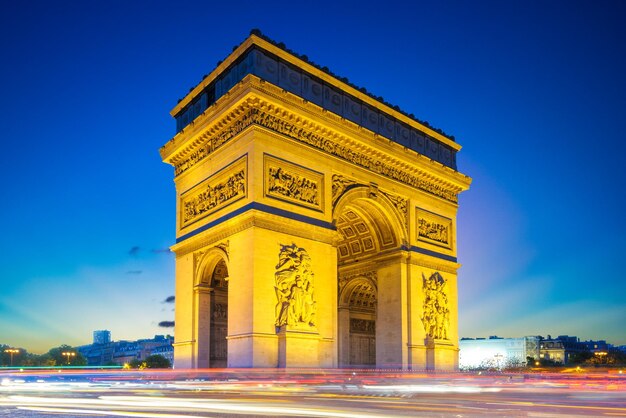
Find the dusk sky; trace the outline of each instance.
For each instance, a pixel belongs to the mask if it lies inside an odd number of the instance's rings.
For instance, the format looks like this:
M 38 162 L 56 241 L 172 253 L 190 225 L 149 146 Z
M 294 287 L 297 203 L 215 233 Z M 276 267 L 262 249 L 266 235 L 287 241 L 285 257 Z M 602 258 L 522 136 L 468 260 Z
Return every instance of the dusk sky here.
M 145 338 L 174 332 L 157 324 L 174 319 L 173 304 L 163 301 L 174 292 L 174 257 L 167 250 L 175 241 L 175 196 L 172 167 L 162 163 L 157 150 L 175 134 L 175 123 L 168 111 L 255 28 L 311 60 L 456 137 L 463 148 L 458 155 L 459 170 L 474 179 L 469 191 L 461 194 L 458 227 L 459 289 L 459 332 L 462 337 L 572 334 L 584 339 L 604 339 L 615 344 L 626 344 L 626 279 L 623 262 L 626 251 L 626 134 L 626 2 L 621 1 L 311 2 L 218 2 L 128 1 L 24 2 L 0 1 L 0 140 L 2 145 L 0 219 L 0 342 L 39 353 L 63 343 L 75 345 L 91 343 L 93 329 L 110 329 L 113 340 Z

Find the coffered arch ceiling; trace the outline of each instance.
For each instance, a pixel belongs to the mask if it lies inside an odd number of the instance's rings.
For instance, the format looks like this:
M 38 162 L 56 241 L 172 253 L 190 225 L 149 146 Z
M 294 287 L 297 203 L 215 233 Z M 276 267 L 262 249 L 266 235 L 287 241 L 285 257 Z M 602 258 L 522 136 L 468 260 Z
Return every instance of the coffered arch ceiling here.
M 348 300 L 348 307 L 355 309 L 359 309 L 367 311 L 375 311 L 377 301 L 376 290 L 372 284 L 365 281 L 359 281 L 351 290 Z
M 359 260 L 375 255 L 382 251 L 396 247 L 398 243 L 396 235 L 382 210 L 366 199 L 359 199 L 351 204 L 345 206 L 336 219 L 336 227 L 342 238 L 338 244 L 338 260 L 340 264 L 347 262 Z

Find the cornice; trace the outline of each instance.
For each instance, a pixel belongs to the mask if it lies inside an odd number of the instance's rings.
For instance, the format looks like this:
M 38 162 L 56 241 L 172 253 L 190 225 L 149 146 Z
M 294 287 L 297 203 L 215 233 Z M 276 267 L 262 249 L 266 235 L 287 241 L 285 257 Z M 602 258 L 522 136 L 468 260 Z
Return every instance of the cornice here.
M 253 75 L 248 75 L 227 94 L 221 98 L 199 118 L 178 134 L 160 150 L 165 161 L 175 166 L 177 176 L 205 158 L 236 135 L 254 124 L 273 132 L 294 139 L 333 156 L 353 163 L 363 168 L 439 196 L 456 204 L 458 193 L 468 189 L 471 182 L 469 177 L 402 146 L 282 89 L 264 81 Z
M 459 144 L 446 136 L 386 105 L 344 82 L 289 53 L 256 35 L 252 34 L 243 42 L 206 77 L 187 94 L 170 112 L 173 117 L 204 89 L 220 75 L 253 45 L 257 45 L 261 48 L 335 87 L 349 94 L 365 103 L 386 113 L 400 121 L 425 133 L 457 151 L 462 148 Z
M 436 257 L 418 253 L 414 252 L 411 252 L 408 257 L 409 263 L 423 267 L 435 270 L 449 273 L 453 274 L 457 274 L 457 270 L 461 267 L 461 264 L 451 261 L 444 260 Z
M 232 235 L 253 227 L 256 227 L 328 244 L 332 244 L 336 239 L 336 232 L 332 231 L 313 225 L 307 224 L 303 224 L 299 221 L 289 220 L 282 217 L 260 212 L 256 210 L 252 210 L 238 218 L 236 222 L 231 222 L 209 229 L 170 247 L 178 258 L 192 252 L 208 247 L 214 246 L 227 239 L 231 239 Z
M 233 87 L 230 91 L 221 97 L 198 117 L 179 132 L 164 145 L 160 149 L 160 153 L 164 162 L 174 165 L 173 161 L 177 160 L 182 156 L 192 153 L 196 149 L 202 146 L 211 135 L 221 130 L 239 115 L 253 105 L 254 98 L 250 96 L 251 91 L 248 76 Z
M 445 177 L 451 176 L 457 177 L 459 192 L 467 189 L 471 182 L 471 178 L 424 155 L 409 149 L 395 141 L 380 135 L 360 125 L 342 117 L 283 89 L 252 75 L 252 85 L 259 91 L 260 99 L 264 98 L 270 101 L 289 119 L 296 119 L 304 125 L 306 121 L 304 116 L 323 129 L 319 133 L 332 135 L 334 138 L 359 148 L 363 146 L 368 147 L 367 142 L 373 142 L 376 147 L 369 147 L 376 153 L 375 158 L 384 161 L 390 161 L 394 158 L 389 156 L 389 153 L 395 154 L 396 159 L 406 165 L 409 170 L 415 162 L 425 166 L 422 168 L 435 172 L 438 176 Z M 304 114 L 296 114 L 290 109 L 298 109 Z M 375 148 L 380 148 L 388 152 L 381 152 Z M 410 159 L 417 158 L 417 161 L 406 161 Z M 365 144 L 358 143 L 365 139 Z

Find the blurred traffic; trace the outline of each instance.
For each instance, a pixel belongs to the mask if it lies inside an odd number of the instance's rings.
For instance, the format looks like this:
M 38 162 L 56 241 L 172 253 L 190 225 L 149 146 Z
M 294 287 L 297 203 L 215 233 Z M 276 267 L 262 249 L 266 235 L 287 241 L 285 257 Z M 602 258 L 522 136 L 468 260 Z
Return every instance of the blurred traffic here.
M 626 416 L 626 375 L 619 371 L 595 373 L 574 369 L 561 373 L 536 372 L 515 374 L 497 373 L 443 373 L 399 371 L 291 369 L 287 370 L 267 369 L 148 370 L 135 371 L 119 370 L 87 371 L 64 369 L 52 370 L 11 370 L 0 372 L 0 415 L 7 412 L 11 417 L 92 416 L 167 417 L 256 416 L 343 417 L 437 416 L 450 417 L 501 416 L 528 416 L 538 414 L 545 416 Z

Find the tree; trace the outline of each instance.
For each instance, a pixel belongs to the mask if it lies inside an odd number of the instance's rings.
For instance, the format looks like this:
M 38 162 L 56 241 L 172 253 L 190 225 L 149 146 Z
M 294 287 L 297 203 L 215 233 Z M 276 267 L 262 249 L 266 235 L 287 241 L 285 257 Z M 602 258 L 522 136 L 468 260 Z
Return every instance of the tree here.
M 170 361 L 163 356 L 158 354 L 154 354 L 149 356 L 145 359 L 145 363 L 147 368 L 171 368 L 171 364 Z
M 594 357 L 593 353 L 589 351 L 583 351 L 579 352 L 576 352 L 571 354 L 569 358 L 569 362 L 572 364 L 581 364 L 586 362 L 590 359 Z
M 141 370 L 147 367 L 147 364 L 138 359 L 135 358 L 128 363 L 130 368 L 135 369 L 139 369 Z
M 87 364 L 86 359 L 74 348 L 68 345 L 63 344 L 61 346 L 50 349 L 47 354 L 42 355 L 44 361 L 47 365 L 56 366 L 83 366 Z M 64 353 L 74 353 L 69 355 Z
M 4 344 L 0 344 L 0 366 L 22 366 L 26 365 L 28 357 L 32 355 L 22 348 L 12 347 Z M 4 350 L 18 350 L 12 352 Z
M 158 354 L 154 354 L 149 356 L 144 360 L 134 359 L 129 363 L 129 367 L 134 369 L 138 369 L 142 370 L 146 368 L 171 368 L 171 362 L 163 356 Z

